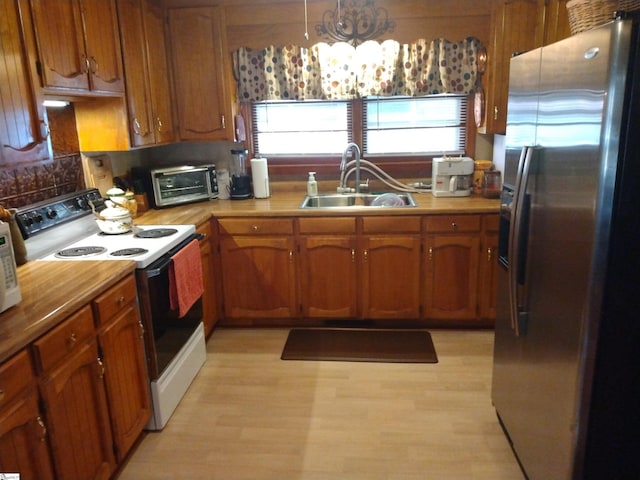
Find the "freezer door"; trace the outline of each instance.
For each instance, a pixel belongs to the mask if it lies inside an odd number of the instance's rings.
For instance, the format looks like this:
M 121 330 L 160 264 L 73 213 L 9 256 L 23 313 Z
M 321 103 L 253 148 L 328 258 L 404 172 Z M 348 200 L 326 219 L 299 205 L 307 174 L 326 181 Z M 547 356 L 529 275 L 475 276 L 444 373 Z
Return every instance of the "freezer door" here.
M 500 283 L 496 331 L 493 388 L 493 402 L 529 480 L 573 479 L 577 425 L 581 396 L 585 331 L 596 274 L 593 269 L 596 243 L 606 210 L 601 201 L 603 172 L 612 165 L 604 165 L 601 149 L 611 130 L 602 119 L 606 103 L 615 92 L 610 90 L 611 68 L 610 44 L 614 36 L 610 26 L 581 34 L 542 49 L 539 82 L 536 90 L 538 109 L 536 117 L 535 148 L 528 167 L 529 173 L 515 189 L 515 196 L 528 200 L 527 219 L 512 215 L 511 222 L 525 222 L 521 229 L 526 239 L 525 277 L 516 311 L 526 318 L 526 331 L 514 331 L 512 314 L 516 309 L 509 301 L 509 277 L 507 268 Z M 531 79 L 511 75 L 511 82 L 521 99 L 528 96 L 514 87 L 529 84 Z M 518 57 L 512 60 L 513 66 L 524 60 Z M 507 130 L 507 138 L 518 138 Z M 515 268 L 510 260 L 508 268 Z

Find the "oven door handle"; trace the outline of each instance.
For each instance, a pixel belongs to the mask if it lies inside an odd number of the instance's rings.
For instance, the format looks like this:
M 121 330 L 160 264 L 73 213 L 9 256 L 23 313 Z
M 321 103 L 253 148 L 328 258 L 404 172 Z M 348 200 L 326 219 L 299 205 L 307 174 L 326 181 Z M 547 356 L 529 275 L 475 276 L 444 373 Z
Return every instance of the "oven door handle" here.
M 186 240 L 173 252 L 168 254 L 165 258 L 161 258 L 153 264 L 153 268 L 148 268 L 144 270 L 147 278 L 152 278 L 158 276 L 167 269 L 172 262 L 172 256 L 178 251 L 189 243 L 195 239 L 199 241 L 205 238 L 205 235 L 200 233 L 194 233 L 190 238 Z

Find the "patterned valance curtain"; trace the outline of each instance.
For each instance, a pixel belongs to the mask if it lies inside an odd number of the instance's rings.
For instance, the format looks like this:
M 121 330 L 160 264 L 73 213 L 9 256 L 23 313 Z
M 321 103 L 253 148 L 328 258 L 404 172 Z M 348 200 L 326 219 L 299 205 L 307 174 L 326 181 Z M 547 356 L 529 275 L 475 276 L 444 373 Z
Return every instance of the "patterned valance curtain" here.
M 334 44 L 319 43 L 307 48 L 296 46 L 270 46 L 260 50 L 240 47 L 234 54 L 234 66 L 240 101 L 325 99 L 340 100 L 369 96 L 419 96 L 443 93 L 469 94 L 474 91 L 478 74 L 478 53 L 482 46 L 478 39 L 471 37 L 456 43 L 441 38 L 430 41 L 420 40 L 410 44 L 400 44 L 392 39 L 382 42 L 368 41 L 356 47 L 342 41 Z

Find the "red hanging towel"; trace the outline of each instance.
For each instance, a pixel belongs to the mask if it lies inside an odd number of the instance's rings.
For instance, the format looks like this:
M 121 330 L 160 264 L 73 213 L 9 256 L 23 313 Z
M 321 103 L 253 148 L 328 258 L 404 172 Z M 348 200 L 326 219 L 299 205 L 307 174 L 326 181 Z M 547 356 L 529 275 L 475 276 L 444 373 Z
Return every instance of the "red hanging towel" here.
M 184 316 L 193 305 L 202 295 L 204 291 L 203 284 L 203 277 L 199 244 L 198 240 L 194 240 L 172 256 L 172 262 L 169 266 L 169 282 L 170 306 L 172 310 L 178 309 L 180 319 Z

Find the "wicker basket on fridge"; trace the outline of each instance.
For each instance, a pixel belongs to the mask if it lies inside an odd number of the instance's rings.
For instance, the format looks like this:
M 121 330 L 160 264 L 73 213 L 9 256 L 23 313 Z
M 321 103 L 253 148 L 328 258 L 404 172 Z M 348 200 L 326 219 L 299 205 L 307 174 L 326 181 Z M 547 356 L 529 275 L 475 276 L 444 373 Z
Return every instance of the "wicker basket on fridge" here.
M 640 0 L 569 0 L 566 5 L 568 13 L 571 33 L 573 35 L 606 23 L 613 19 L 613 15 L 615 11 L 631 11 L 640 9 Z

